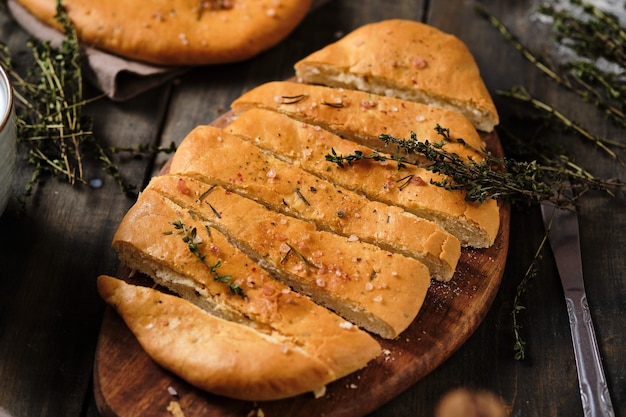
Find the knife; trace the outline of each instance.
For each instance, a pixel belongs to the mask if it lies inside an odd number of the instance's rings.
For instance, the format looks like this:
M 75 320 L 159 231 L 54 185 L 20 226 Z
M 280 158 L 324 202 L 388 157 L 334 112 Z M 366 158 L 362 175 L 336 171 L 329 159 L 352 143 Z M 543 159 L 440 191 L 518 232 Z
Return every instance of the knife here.
M 599 352 L 591 315 L 588 305 L 584 286 L 577 213 L 573 206 L 563 207 L 558 207 L 553 203 L 545 202 L 540 205 L 544 224 L 553 253 L 564 292 L 567 307 L 578 376 L 580 392 L 585 417 L 614 417 L 614 412 Z

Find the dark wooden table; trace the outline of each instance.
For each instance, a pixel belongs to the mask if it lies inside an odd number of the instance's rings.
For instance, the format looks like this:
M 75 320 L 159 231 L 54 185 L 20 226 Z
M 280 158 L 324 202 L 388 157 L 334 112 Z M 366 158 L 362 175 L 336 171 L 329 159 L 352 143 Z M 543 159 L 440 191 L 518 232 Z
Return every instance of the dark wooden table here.
M 105 306 L 94 289 L 98 274 L 115 274 L 119 264 L 109 244 L 117 224 L 134 200 L 119 193 L 116 183 L 89 164 L 89 175 L 105 179 L 103 188 L 73 187 L 52 178 L 39 187 L 23 208 L 14 200 L 0 219 L 0 416 L 98 416 L 93 394 L 92 371 L 94 353 Z M 243 92 L 263 82 L 291 77 L 294 61 L 336 39 L 337 35 L 369 22 L 398 17 L 424 21 L 461 38 L 471 49 L 500 111 L 503 126 L 507 127 L 514 114 L 514 106 L 495 91 L 522 84 L 537 96 L 562 108 L 572 117 L 594 127 L 601 136 L 623 138 L 625 134 L 538 73 L 490 24 L 476 14 L 474 0 L 434 1 L 361 1 L 333 0 L 311 13 L 290 37 L 275 48 L 247 62 L 233 65 L 197 68 L 156 89 L 120 104 L 101 98 L 87 109 L 94 119 L 96 135 L 108 145 L 167 144 L 180 141 L 195 125 L 209 123 L 228 109 L 230 103 Z M 527 308 L 521 317 L 529 357 L 523 361 L 514 360 L 511 313 L 516 286 L 528 268 L 544 233 L 538 207 L 512 211 L 509 257 L 501 288 L 487 317 L 477 331 L 448 361 L 389 403 L 374 412 L 372 416 L 431 416 L 442 395 L 457 387 L 489 391 L 502 398 L 514 417 L 583 416 L 565 303 L 550 250 L 546 250 L 524 302 Z M 610 198 L 598 192 L 584 197 L 580 211 L 583 260 L 589 301 L 617 417 L 626 415 L 626 205 L 623 197 Z M 488 0 L 480 3 L 529 45 L 541 48 L 551 43 L 547 33 L 535 17 L 536 1 Z M 623 176 L 625 170 L 576 136 L 565 134 L 544 138 L 566 147 L 579 164 L 603 178 Z M 123 175 L 139 187 L 162 166 L 162 156 L 155 161 L 145 158 L 117 159 Z M 27 35 L 12 19 L 5 7 L 0 5 L 0 38 L 23 60 Z M 21 152 L 13 191 L 19 196 L 31 174 Z

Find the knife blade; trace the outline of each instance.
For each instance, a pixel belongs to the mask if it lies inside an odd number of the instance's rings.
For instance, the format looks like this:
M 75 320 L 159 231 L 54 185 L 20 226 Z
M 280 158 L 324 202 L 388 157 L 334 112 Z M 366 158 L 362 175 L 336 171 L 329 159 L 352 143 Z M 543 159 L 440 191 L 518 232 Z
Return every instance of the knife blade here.
M 578 218 L 575 207 L 557 207 L 552 203 L 546 202 L 541 205 L 541 210 L 544 224 L 560 277 L 565 296 L 578 376 L 580 393 L 585 417 L 614 416 L 614 412 L 605 376 L 585 291 L 581 255 Z

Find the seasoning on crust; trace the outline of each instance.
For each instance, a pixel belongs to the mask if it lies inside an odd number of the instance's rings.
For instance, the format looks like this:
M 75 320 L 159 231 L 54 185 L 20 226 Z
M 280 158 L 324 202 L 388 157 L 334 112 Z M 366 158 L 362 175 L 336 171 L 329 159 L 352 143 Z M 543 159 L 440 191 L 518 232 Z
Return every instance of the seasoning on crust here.
M 392 19 L 362 26 L 339 40 L 309 55 L 295 64 L 296 77 L 303 82 L 356 89 L 428 104 L 453 110 L 467 116 L 479 130 L 490 132 L 499 122 L 497 111 L 480 75 L 478 67 L 471 53 L 463 42 L 456 37 L 420 22 L 398 19 Z
M 308 295 L 317 303 L 325 306 L 356 325 L 387 339 L 395 338 L 411 324 L 423 304 L 431 278 L 426 267 L 413 259 L 382 250 L 375 246 L 334 234 L 317 230 L 310 223 L 283 215 L 267 208 L 249 199 L 227 191 L 220 187 L 208 185 L 183 176 L 170 175 L 154 178 L 146 190 L 155 191 L 188 210 L 200 222 L 223 233 L 231 243 L 268 271 L 276 278 L 300 293 Z
M 139 1 L 119 1 L 63 0 L 62 5 L 66 11 L 80 40 L 87 45 L 128 58 L 154 64 L 184 66 L 228 63 L 246 60 L 275 45 L 286 37 L 302 20 L 309 10 L 312 0 L 211 0 L 207 1 L 185 0 L 173 2 L 165 0 Z M 56 0 L 16 0 L 39 20 L 59 30 L 60 26 L 56 19 Z
M 444 142 L 443 149 L 465 158 L 482 159 L 481 154 L 475 150 L 484 149 L 484 143 L 470 121 L 462 115 L 453 111 L 395 98 L 354 90 L 312 85 L 283 81 L 265 83 L 245 93 L 230 104 L 234 112 L 239 114 L 252 108 L 263 108 L 287 115 L 297 120 L 319 126 L 336 134 L 382 152 L 388 152 L 383 141 L 378 137 L 383 133 L 402 139 L 410 139 L 412 131 L 416 134 L 417 141 L 436 143 L 443 141 L 435 129 L 437 125 L 450 130 L 450 141 Z M 411 162 L 428 163 L 421 155 L 403 155 Z
M 317 130 L 313 127 L 308 128 L 292 121 L 297 133 L 290 133 L 289 141 L 307 140 L 307 153 L 292 154 L 292 162 L 303 169 L 332 183 L 365 196 L 371 200 L 400 207 L 404 210 L 415 215 L 435 222 L 458 239 L 462 246 L 469 246 L 477 248 L 488 247 L 494 243 L 499 227 L 499 209 L 496 200 L 489 200 L 479 204 L 466 201 L 464 193 L 460 191 L 451 191 L 430 183 L 442 181 L 443 177 L 424 168 L 410 165 L 398 170 L 396 162 L 365 160 L 341 167 L 325 160 L 325 155 L 330 153 L 333 148 L 338 155 L 347 155 L 358 151 L 366 155 L 373 154 L 373 149 L 365 147 L 339 137 L 321 129 Z M 274 145 L 283 146 L 277 141 Z M 284 151 L 284 156 L 290 152 Z M 264 122 L 258 121 L 259 126 Z M 311 139 L 306 138 L 310 133 Z
M 322 179 L 293 165 L 273 157 L 252 144 L 217 128 L 200 126 L 196 128 L 183 140 L 171 162 L 170 173 L 183 172 L 209 184 L 219 185 L 232 192 L 246 196 L 276 211 L 313 223 L 318 229 L 333 232 L 350 239 L 357 239 L 405 256 L 413 257 L 426 265 L 433 277 L 448 282 L 454 273 L 460 254 L 460 244 L 458 239 L 435 224 L 408 213 L 400 208 L 368 199 L 364 196 Z M 259 127 L 270 119 L 258 120 Z
M 296 345 L 316 357 L 339 378 L 364 366 L 380 352 L 379 345 L 372 337 L 352 324 L 274 279 L 256 263 L 235 247 L 217 230 L 209 227 L 186 209 L 177 205 L 153 190 L 145 190 L 121 222 L 113 238 L 113 246 L 122 262 L 130 268 L 152 277 L 156 283 L 162 285 L 213 316 L 254 329 L 269 336 L 278 337 Z M 242 295 L 232 292 L 223 278 L 229 278 L 242 289 Z M 198 253 L 191 251 L 182 226 L 190 232 L 186 236 L 194 235 L 191 243 L 197 244 Z M 354 345 L 359 346 L 358 351 L 352 351 Z M 177 222 L 181 228 L 175 228 Z
M 99 276 L 97 283 L 100 296 L 118 312 L 144 349 L 155 362 L 199 388 L 213 393 L 243 400 L 259 401 L 280 399 L 310 392 L 323 392 L 325 385 L 340 377 L 346 370 L 344 365 L 345 357 L 338 358 L 341 362 L 333 364 L 309 346 L 300 346 L 300 340 L 273 333 L 267 334 L 258 331 L 251 327 L 225 320 L 209 314 L 186 300 L 150 288 L 132 285 L 118 279 L 106 276 Z M 364 347 L 364 352 L 355 349 L 352 353 L 366 360 L 376 355 L 375 341 Z M 335 333 L 353 333 L 348 330 L 339 329 Z M 338 337 L 329 332 L 326 336 L 331 340 Z M 353 343 L 347 339 L 336 343 Z M 343 345 L 338 345 L 336 351 L 343 349 Z

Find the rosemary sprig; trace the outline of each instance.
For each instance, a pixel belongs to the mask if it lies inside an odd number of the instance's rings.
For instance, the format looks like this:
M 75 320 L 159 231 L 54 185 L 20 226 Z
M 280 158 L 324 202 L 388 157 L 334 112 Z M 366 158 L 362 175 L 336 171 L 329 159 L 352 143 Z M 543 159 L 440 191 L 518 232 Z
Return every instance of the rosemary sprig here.
M 206 266 L 215 281 L 226 284 L 232 294 L 245 297 L 245 293 L 238 283 L 233 280 L 231 275 L 223 275 L 218 272 L 221 262 L 219 259 L 213 264 L 207 262 L 205 253 L 204 255 L 201 250 L 202 241 L 197 235 L 197 229 L 194 227 L 190 228 L 184 224 L 181 218 L 179 219 L 170 223 L 174 228 L 182 233 L 182 239 L 187 245 L 189 250 L 197 259 L 200 262 Z

